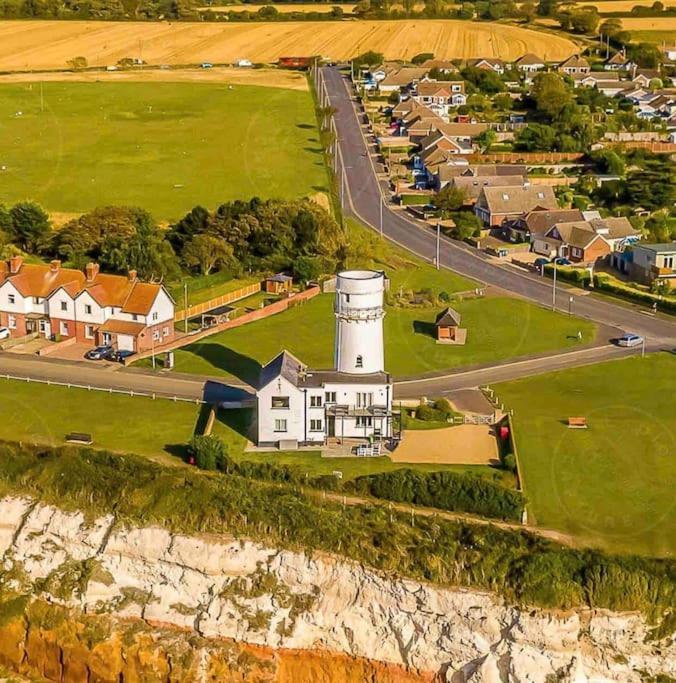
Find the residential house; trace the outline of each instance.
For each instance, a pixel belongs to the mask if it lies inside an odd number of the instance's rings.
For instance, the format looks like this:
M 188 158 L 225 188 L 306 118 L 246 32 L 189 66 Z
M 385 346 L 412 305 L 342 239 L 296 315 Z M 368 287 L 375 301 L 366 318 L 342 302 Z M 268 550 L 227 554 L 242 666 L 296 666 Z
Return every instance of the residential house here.
M 450 109 L 465 104 L 467 100 L 465 92 L 465 85 L 464 81 L 422 81 L 417 84 L 414 91 L 411 94 L 411 98 L 415 101 L 426 106 L 436 114 L 442 117 L 447 117 Z
M 0 325 L 8 327 L 13 338 L 33 334 L 48 338 L 75 338 L 78 342 L 93 345 L 110 344 L 121 350 L 142 351 L 174 340 L 174 302 L 162 284 L 140 282 L 134 270 L 126 276 L 99 273 L 98 264 L 89 263 L 84 271 L 61 267 L 60 261 L 52 261 L 49 265 L 24 263 L 19 255 L 0 263 Z
M 573 81 L 576 88 L 580 86 L 591 87 L 596 87 L 596 84 L 600 82 L 620 82 L 620 74 L 616 72 L 590 72 L 592 73 L 579 74 L 572 76 Z
M 458 68 L 452 61 L 448 60 L 428 59 L 420 65 L 429 72 L 433 70 L 436 70 L 442 73 L 447 74 L 458 72 Z
M 542 234 L 533 234 L 532 239 L 533 252 L 549 257 L 563 257 L 575 263 L 592 264 L 616 251 L 620 251 L 626 245 L 640 239 L 640 233 L 633 229 L 627 218 L 615 218 L 560 222 L 548 229 Z
M 572 76 L 578 74 L 588 74 L 591 69 L 589 62 L 585 58 L 578 55 L 573 55 L 557 66 L 557 70 L 562 73 Z
M 503 237 L 511 242 L 530 242 L 532 234 L 543 234 L 557 223 L 584 220 L 583 213 L 577 209 L 567 209 L 545 210 L 540 209 L 525 213 L 514 220 L 504 224 L 502 230 Z
M 421 67 L 402 67 L 388 73 L 383 79 L 378 82 L 378 90 L 383 93 L 397 92 L 412 85 L 416 84 L 426 75 L 427 70 Z
M 468 178 L 483 178 L 498 177 L 503 178 L 515 177 L 525 182 L 527 175 L 527 171 L 526 166 L 522 165 L 507 164 L 501 165 L 489 164 L 485 164 L 470 166 L 466 161 L 452 160 L 438 166 L 431 172 L 430 183 L 437 191 L 441 189 L 454 179 L 459 177 Z M 510 180 L 506 185 L 512 184 Z
M 465 203 L 469 205 L 475 204 L 484 188 L 501 188 L 524 187 L 528 185 L 527 179 L 522 176 L 515 175 L 505 176 L 468 176 L 462 175 L 451 179 L 449 184 L 464 192 L 466 198 Z
M 481 192 L 474 207 L 474 211 L 484 224 L 491 227 L 498 227 L 506 220 L 512 220 L 528 212 L 538 209 L 557 209 L 558 205 L 552 188 L 548 186 L 527 186 L 523 187 L 484 187 Z
M 532 53 L 528 53 L 519 58 L 515 63 L 515 67 L 523 73 L 528 74 L 536 73 L 542 70 L 546 67 L 545 61 Z
M 645 88 L 649 88 L 652 82 L 657 81 L 663 82 L 663 78 L 659 70 L 653 69 L 634 69 L 632 79 L 635 84 Z
M 672 63 L 676 63 L 676 44 L 672 45 L 664 46 L 661 48 L 664 55 L 666 61 Z
M 617 52 L 604 63 L 604 70 L 611 71 L 628 70 L 633 67 L 633 63 L 629 62 L 623 52 Z
M 672 288 L 676 288 L 676 242 L 669 243 L 645 244 L 635 244 L 632 249 L 632 258 L 629 268 L 629 272 L 632 278 L 644 284 L 650 285 L 655 280 L 663 280 L 669 283 Z
M 504 60 L 489 58 L 481 58 L 479 59 L 473 59 L 468 61 L 467 64 L 470 67 L 488 71 L 492 71 L 501 75 L 505 73 L 506 67 Z

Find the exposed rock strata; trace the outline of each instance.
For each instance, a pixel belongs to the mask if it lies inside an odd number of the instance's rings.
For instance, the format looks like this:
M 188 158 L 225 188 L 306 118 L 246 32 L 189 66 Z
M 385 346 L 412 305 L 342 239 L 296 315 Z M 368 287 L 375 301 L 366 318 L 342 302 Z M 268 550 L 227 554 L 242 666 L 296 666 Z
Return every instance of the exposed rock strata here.
M 267 548 L 254 542 L 177 535 L 158 528 L 123 529 L 107 516 L 88 523 L 81 513 L 69 513 L 25 499 L 0 499 L 0 555 L 4 556 L 0 587 L 3 602 L 0 623 L 0 663 L 17 671 L 37 673 L 50 680 L 124 681 L 313 681 L 500 683 L 509 681 L 638 682 L 647 674 L 676 676 L 676 648 L 673 642 L 646 642 L 649 627 L 640 615 L 581 610 L 563 614 L 509 607 L 495 596 L 467 590 L 442 589 L 412 581 L 389 578 L 350 562 Z

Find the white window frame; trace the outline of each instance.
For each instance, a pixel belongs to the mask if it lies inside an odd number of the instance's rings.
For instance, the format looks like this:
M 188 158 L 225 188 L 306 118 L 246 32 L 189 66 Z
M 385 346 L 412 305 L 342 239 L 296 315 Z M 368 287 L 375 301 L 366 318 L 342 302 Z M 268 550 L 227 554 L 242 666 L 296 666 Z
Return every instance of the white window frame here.
M 66 321 L 61 320 L 59 326 L 59 332 L 60 336 L 69 336 L 69 329 L 67 321 Z
M 89 339 L 93 339 L 95 335 L 94 327 L 95 326 L 87 324 L 89 325 L 85 325 L 85 338 Z
M 8 303 L 13 305 L 16 304 L 16 298 L 15 294 L 10 294 L 12 293 L 8 294 Z
M 68 308 L 68 305 L 66 301 L 60 301 L 60 310 L 63 312 L 67 312 Z
M 276 410 L 286 410 L 290 409 L 290 396 L 276 395 L 271 397 L 271 409 Z M 275 405 L 276 400 L 279 403 L 285 403 L 285 405 Z
M 288 430 L 288 423 L 287 419 L 283 418 L 276 418 L 274 421 L 274 433 L 286 433 Z
M 322 406 L 322 396 L 320 395 L 311 395 L 310 398 L 310 407 L 313 408 L 321 408 Z
M 356 427 L 373 427 L 373 420 L 372 416 L 356 416 Z
M 322 432 L 324 431 L 323 426 L 323 421 L 320 419 L 311 419 L 310 422 L 310 431 L 313 432 Z
M 86 315 L 92 315 L 92 305 L 90 304 L 85 304 L 84 307 L 84 311 Z
M 16 316 L 12 315 L 8 315 L 8 328 L 11 329 L 17 329 L 17 321 Z
M 153 321 L 157 321 L 158 319 L 158 312 L 153 312 L 152 315 L 152 319 Z

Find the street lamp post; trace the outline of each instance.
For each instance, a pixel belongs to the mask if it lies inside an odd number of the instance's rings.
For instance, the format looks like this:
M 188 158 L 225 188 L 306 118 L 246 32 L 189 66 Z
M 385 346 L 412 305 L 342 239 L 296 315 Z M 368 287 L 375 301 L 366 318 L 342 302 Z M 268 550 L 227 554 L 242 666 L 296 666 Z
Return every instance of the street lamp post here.
M 570 296 L 569 299 L 569 304 L 568 313 L 570 317 L 572 314 L 573 296 Z
M 381 238 L 383 235 L 383 212 L 384 198 L 381 193 L 379 205 L 380 209 L 380 232 Z
M 436 241 L 436 259 L 435 257 L 437 271 L 440 269 L 440 221 L 437 222 Z
M 554 261 L 553 267 L 554 271 L 553 280 L 552 303 L 552 311 L 556 310 L 556 294 L 557 272 L 557 265 Z
M 642 338 L 641 357 L 644 358 L 645 356 L 645 337 Z

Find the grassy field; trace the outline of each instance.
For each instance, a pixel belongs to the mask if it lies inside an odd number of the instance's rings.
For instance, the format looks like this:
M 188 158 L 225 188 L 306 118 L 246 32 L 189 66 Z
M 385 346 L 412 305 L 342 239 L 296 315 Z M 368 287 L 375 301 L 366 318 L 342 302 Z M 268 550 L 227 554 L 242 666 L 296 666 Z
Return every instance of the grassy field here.
M 336 60 L 351 57 L 367 49 L 382 52 L 389 59 L 405 59 L 424 51 L 433 51 L 437 58 L 499 57 L 514 60 L 530 50 L 549 60 L 559 60 L 577 52 L 575 44 L 565 37 L 498 23 L 477 23 L 456 20 L 320 22 L 234 23 L 141 22 L 33 21 L 0 21 L 0 70 L 61 69 L 75 56 L 84 56 L 91 67 L 111 65 L 126 57 L 138 57 L 141 44 L 143 60 L 151 64 L 233 63 L 236 59 L 247 58 L 255 62 L 272 62 L 285 55 L 322 55 Z
M 673 405 L 676 392 L 676 356 L 665 353 L 640 358 L 636 357 L 498 385 L 494 387 L 501 401 L 515 412 L 515 431 L 526 494 L 538 523 L 579 536 L 581 540 L 615 551 L 673 557 L 676 550 L 676 520 L 674 505 L 674 483 L 676 479 L 676 412 Z M 587 430 L 568 430 L 566 423 L 568 416 L 586 416 L 589 426 Z
M 575 336 L 578 330 L 583 331 L 583 340 L 589 342 L 595 332 L 593 324 L 550 311 L 521 300 L 507 297 L 490 297 L 483 299 L 470 299 L 452 304 L 461 314 L 468 331 L 468 342 L 463 346 L 437 345 L 433 336 L 433 323 L 438 309 L 388 308 L 385 319 L 386 367 L 396 377 L 406 376 L 476 364 L 495 362 L 529 354 L 560 350 L 580 345 Z M 217 334 L 175 352 L 176 371 L 201 374 L 234 376 L 249 382 L 257 378 L 261 366 L 285 348 L 313 368 L 327 368 L 332 366 L 333 340 L 335 320 L 332 312 L 333 296 L 327 293 L 282 314 Z
M 631 34 L 633 42 L 644 42 L 662 45 L 663 44 L 673 44 L 676 39 L 676 30 L 666 31 L 668 30 L 655 30 L 657 31 L 644 30 L 638 31 L 632 30 Z
M 0 439 L 25 441 L 55 445 L 63 444 L 66 433 L 73 431 L 91 433 L 94 440 L 94 447 L 155 457 L 166 464 L 175 462 L 169 454 L 174 453 L 192 437 L 198 414 L 198 407 L 192 403 L 135 397 L 32 383 L 0 380 Z
M 315 194 L 326 189 L 327 177 L 318 141 L 311 95 L 306 92 L 250 86 L 233 86 L 199 83 L 50 83 L 0 85 L 0 120 L 4 143 L 0 152 L 0 163 L 7 168 L 1 173 L 0 202 L 9 203 L 30 197 L 54 212 L 77 212 L 108 204 L 125 204 L 145 207 L 159 219 L 176 219 L 197 204 L 213 207 L 222 201 L 253 196 L 289 198 Z

